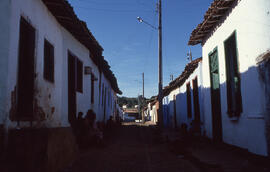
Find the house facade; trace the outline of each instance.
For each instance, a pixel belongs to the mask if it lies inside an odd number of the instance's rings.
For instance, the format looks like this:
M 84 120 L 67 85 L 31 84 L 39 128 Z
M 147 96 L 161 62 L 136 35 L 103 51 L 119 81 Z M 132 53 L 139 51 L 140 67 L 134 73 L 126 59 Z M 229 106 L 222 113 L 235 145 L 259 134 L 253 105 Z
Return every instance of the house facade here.
M 59 168 L 72 157 L 75 152 L 75 143 L 71 128 L 76 123 L 77 115 L 80 111 L 85 115 L 90 108 L 97 114 L 97 121 L 106 122 L 109 117 L 116 115 L 117 109 L 117 94 L 122 94 L 118 87 L 116 78 L 110 69 L 109 65 L 102 55 L 103 48 L 101 47 L 87 27 L 86 24 L 77 17 L 69 3 L 65 0 L 54 1 L 48 0 L 26 0 L 22 1 L 14 0 L 2 0 L 0 3 L 0 39 L 0 113 L 0 126 L 5 132 L 5 144 L 8 145 L 8 151 L 15 152 L 15 156 L 20 157 L 20 150 L 23 149 L 42 149 L 38 146 L 43 142 L 49 145 L 54 144 L 61 144 L 61 146 L 56 148 L 47 146 L 43 153 L 50 152 L 54 152 L 49 155 L 48 170 L 50 171 Z M 67 160 L 56 165 L 50 165 L 60 152 L 66 152 L 66 156 Z M 35 145 L 28 144 L 26 138 L 31 138 Z M 22 146 L 16 145 L 17 139 L 21 139 Z M 30 156 L 35 156 L 34 153 Z M 22 164 L 23 167 L 28 168 Z
M 158 100 L 157 102 L 156 98 L 154 98 L 152 99 L 147 102 L 147 106 L 144 109 L 145 121 L 150 121 L 155 124 L 157 124 L 158 120 Z
M 184 70 L 181 75 L 171 82 L 163 90 L 164 94 L 163 103 L 164 115 L 163 120 L 165 126 L 172 128 L 179 128 L 186 124 L 188 130 L 192 130 L 197 129 L 197 132 L 203 132 L 203 124 L 202 126 L 203 120 L 202 101 L 201 89 L 202 91 L 202 59 L 200 58 L 195 60 L 194 60 L 187 64 Z
M 270 46 L 270 30 L 269 26 L 270 18 L 270 2 L 267 0 L 235 0 L 221 1 L 215 0 L 204 16 L 204 20 L 192 33 L 189 41 L 189 45 L 201 44 L 203 56 L 202 69 L 203 104 L 205 135 L 210 138 L 216 141 L 220 141 L 246 149 L 253 153 L 265 156 L 269 155 L 269 83 L 267 78 L 269 50 Z

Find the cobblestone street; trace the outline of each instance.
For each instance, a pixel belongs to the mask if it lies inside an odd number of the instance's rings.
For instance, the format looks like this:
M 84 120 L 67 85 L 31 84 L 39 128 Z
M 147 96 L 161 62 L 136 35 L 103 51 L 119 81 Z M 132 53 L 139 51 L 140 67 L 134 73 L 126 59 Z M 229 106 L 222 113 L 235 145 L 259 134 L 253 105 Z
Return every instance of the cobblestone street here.
M 71 166 L 64 170 L 64 172 L 73 172 L 77 171 L 84 172 L 88 171 L 95 172 L 119 172 L 146 171 L 150 172 L 165 171 L 174 171 L 193 172 L 200 171 L 193 165 L 187 160 L 181 158 L 174 154 L 170 152 L 166 144 L 161 143 L 157 143 L 155 136 L 156 136 L 156 129 L 152 127 L 129 125 L 125 125 L 113 132 L 113 134 L 108 138 L 106 148 L 93 148 L 86 151 L 82 151 L 77 159 Z

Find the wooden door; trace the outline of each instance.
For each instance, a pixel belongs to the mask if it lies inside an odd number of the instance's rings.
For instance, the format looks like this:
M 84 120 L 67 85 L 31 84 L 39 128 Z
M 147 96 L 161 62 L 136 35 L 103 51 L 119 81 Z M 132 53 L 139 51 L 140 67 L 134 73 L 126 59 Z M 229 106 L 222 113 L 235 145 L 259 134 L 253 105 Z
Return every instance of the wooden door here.
M 106 98 L 107 94 L 106 95 L 107 91 L 107 89 L 108 88 L 104 87 L 104 94 L 103 92 L 104 96 L 103 94 L 104 98 L 104 105 L 103 103 L 104 107 L 103 111 L 104 109 L 104 123 L 106 123 L 106 104 L 107 106 L 106 102 Z
M 222 123 L 221 112 L 220 93 L 220 88 L 219 73 L 219 69 L 218 56 L 217 49 L 216 49 L 211 53 L 209 55 L 210 75 L 211 87 L 211 94 L 212 114 L 212 121 L 213 139 L 214 141 L 218 141 L 218 142 L 222 141 Z
M 72 56 L 69 52 L 68 54 L 68 119 L 71 125 L 75 122 L 76 118 L 77 109 L 76 104 L 77 104 L 76 101 L 76 57 Z
M 173 98 L 174 110 L 174 128 L 177 128 L 177 121 L 176 108 L 176 98 L 175 94 Z
M 192 81 L 193 87 L 193 98 L 194 116 L 195 128 L 196 132 L 200 133 L 200 107 L 199 100 L 198 85 L 198 81 L 197 77 Z
M 34 84 L 34 74 L 35 72 L 34 65 L 35 39 L 35 29 L 23 18 L 21 18 L 20 25 L 19 51 L 18 68 L 18 86 L 17 97 L 18 95 L 17 104 L 17 115 L 20 120 L 32 120 L 33 116 L 33 112 Z

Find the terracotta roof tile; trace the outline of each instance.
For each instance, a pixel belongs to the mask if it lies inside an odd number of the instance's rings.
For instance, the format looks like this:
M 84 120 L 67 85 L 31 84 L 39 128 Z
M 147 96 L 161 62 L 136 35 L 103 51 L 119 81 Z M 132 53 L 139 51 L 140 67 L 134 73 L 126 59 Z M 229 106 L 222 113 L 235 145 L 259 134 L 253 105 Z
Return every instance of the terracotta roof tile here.
M 176 79 L 171 82 L 170 82 L 168 86 L 164 87 L 163 91 L 163 95 L 164 97 L 168 95 L 169 95 L 170 92 L 175 89 L 183 85 L 188 78 L 195 70 L 198 66 L 199 62 L 203 61 L 202 60 L 202 58 L 197 58 L 199 59 L 194 60 L 186 65 L 185 69 L 184 70 Z
M 204 16 L 204 20 L 202 23 L 198 24 L 197 28 L 192 31 L 188 44 L 191 45 L 195 45 L 203 42 L 203 41 L 206 37 L 215 27 L 226 13 L 233 7 L 234 3 L 239 1 L 241 0 L 214 0 L 208 10 L 205 14 Z
M 67 0 L 42 0 L 45 5 L 46 5 L 48 9 L 61 25 L 67 30 L 81 43 L 86 47 L 88 48 L 91 53 L 90 57 L 110 82 L 112 86 L 113 90 L 119 94 L 123 94 L 122 93 L 118 86 L 116 77 L 115 77 L 113 73 L 110 69 L 110 67 L 107 62 L 102 55 L 103 49 L 91 32 L 88 28 L 86 23 L 78 18 L 73 9 L 73 8 Z

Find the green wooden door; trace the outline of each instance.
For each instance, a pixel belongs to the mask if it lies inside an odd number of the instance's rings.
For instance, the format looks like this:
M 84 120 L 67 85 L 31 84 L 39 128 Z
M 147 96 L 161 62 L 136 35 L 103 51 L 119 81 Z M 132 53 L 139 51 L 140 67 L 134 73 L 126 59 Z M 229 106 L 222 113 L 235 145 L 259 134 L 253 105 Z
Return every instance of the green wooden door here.
M 211 95 L 212 115 L 212 121 L 213 139 L 214 141 L 218 141 L 218 142 L 222 141 L 222 125 L 221 112 L 220 93 L 220 87 L 219 72 L 218 53 L 216 48 L 212 53 L 209 54 L 209 61 L 211 88 Z

